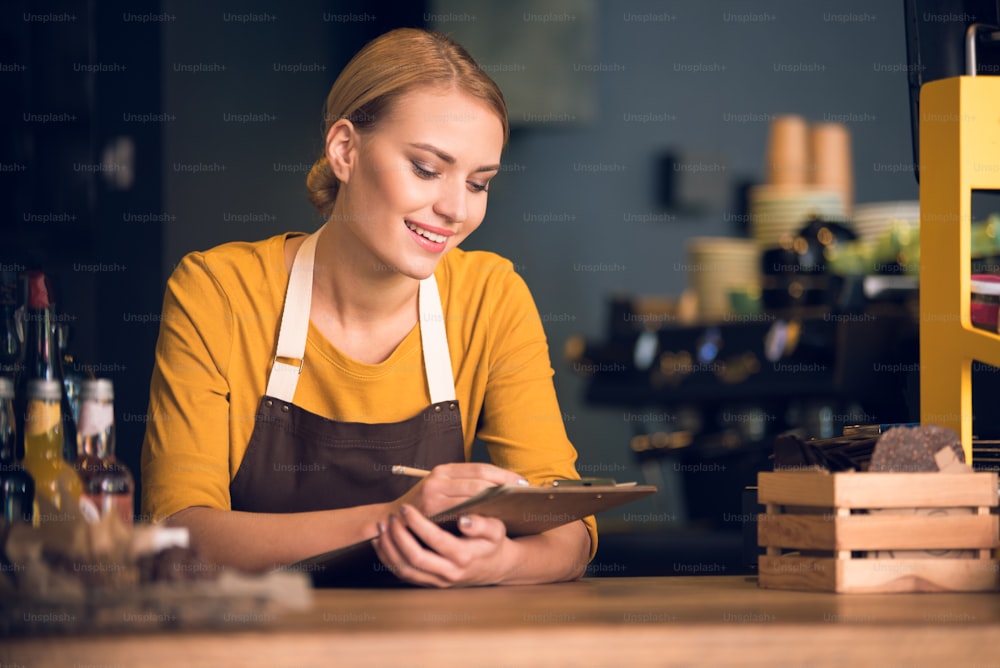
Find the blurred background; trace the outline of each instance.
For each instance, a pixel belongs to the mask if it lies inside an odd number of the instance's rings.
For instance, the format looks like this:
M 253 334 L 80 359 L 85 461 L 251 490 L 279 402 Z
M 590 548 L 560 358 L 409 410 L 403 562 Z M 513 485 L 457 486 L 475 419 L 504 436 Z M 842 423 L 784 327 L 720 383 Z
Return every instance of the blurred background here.
M 620 0 L 353 2 L 331 0 L 194 2 L 48 1 L 11 0 L 1 9 L 0 34 L 0 218 L 3 226 L 0 271 L 43 267 L 52 277 L 58 308 L 69 327 L 66 373 L 112 377 L 117 387 L 118 454 L 136 474 L 164 282 L 183 254 L 232 240 L 258 240 L 290 229 L 312 231 L 322 222 L 305 198 L 304 176 L 322 149 L 322 103 L 341 66 L 369 39 L 396 26 L 426 26 L 454 35 L 500 83 L 510 103 L 512 131 L 501 174 L 493 182 L 486 222 L 464 247 L 496 251 L 512 260 L 531 288 L 547 332 L 566 429 L 578 449 L 581 474 L 658 484 L 659 495 L 602 517 L 602 547 L 592 575 L 731 573 L 746 569 L 744 489 L 768 463 L 774 434 L 793 429 L 805 438 L 833 436 L 850 424 L 917 420 L 914 303 L 913 207 L 919 195 L 913 166 L 904 3 L 893 0 L 844 0 L 838 3 Z M 808 280 L 762 276 L 756 255 L 753 279 L 728 287 L 722 312 L 707 313 L 702 275 L 741 275 L 743 252 L 718 244 L 719 238 L 753 244 L 775 121 L 792 115 L 810 125 L 833 124 L 849 133 L 850 200 L 834 210 L 802 210 L 798 225 L 819 221 L 797 249 L 785 244 L 783 254 Z M 878 223 L 893 223 L 887 262 L 872 270 L 872 247 L 856 247 L 851 212 L 867 205 Z M 866 293 L 865 274 L 882 274 L 887 282 Z M 879 212 L 878 203 L 894 205 L 898 220 Z M 832 271 L 859 262 L 868 269 Z

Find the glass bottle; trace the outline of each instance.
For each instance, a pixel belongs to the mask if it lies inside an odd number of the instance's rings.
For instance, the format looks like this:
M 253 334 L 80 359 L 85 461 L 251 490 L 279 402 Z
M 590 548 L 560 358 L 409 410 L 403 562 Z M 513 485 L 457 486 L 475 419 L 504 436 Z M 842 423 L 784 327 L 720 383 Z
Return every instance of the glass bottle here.
M 77 521 L 81 516 L 89 522 L 99 519 L 96 509 L 83 497 L 83 486 L 80 478 L 70 463 L 62 455 L 63 433 L 63 423 L 61 405 L 63 386 L 59 380 L 33 379 L 28 382 L 24 441 L 25 453 L 23 465 L 35 483 L 35 497 L 33 507 L 33 525 L 37 527 Z
M 117 514 L 126 525 L 132 525 L 134 484 L 133 478 L 127 467 L 115 458 L 115 426 L 113 402 L 114 398 L 113 383 L 108 379 L 91 379 L 82 381 L 80 396 L 80 416 L 77 430 L 78 456 L 74 467 L 78 473 L 83 484 L 83 493 L 95 506 L 102 517 L 112 513 Z
M 18 522 L 32 523 L 32 507 L 34 499 L 34 483 L 31 477 L 18 462 L 16 434 L 13 405 L 14 389 L 13 382 L 8 378 L 0 376 L 0 511 L 2 515 L 1 523 L 11 524 Z
M 50 286 L 46 276 L 42 271 L 32 270 L 28 272 L 28 296 L 25 313 L 26 327 L 24 362 L 18 388 L 19 392 L 23 397 L 22 401 L 27 401 L 27 387 L 34 379 L 57 380 L 61 387 L 60 399 L 62 426 L 62 451 L 64 459 L 73 463 L 77 457 L 76 429 L 71 405 L 65 386 L 60 346 L 57 336 L 55 310 Z
M 19 371 L 23 353 L 22 334 L 18 327 L 16 312 L 19 305 L 16 274 L 11 271 L 2 271 L 0 275 L 0 374 L 14 379 Z

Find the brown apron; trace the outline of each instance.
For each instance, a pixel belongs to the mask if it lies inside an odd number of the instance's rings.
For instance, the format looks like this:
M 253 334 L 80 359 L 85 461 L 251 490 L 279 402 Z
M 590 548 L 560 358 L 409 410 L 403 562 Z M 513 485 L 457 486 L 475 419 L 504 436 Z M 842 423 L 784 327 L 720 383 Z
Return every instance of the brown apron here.
M 292 403 L 299 374 L 311 372 L 304 356 L 311 302 L 312 274 L 316 242 L 322 229 L 306 238 L 295 257 L 287 289 L 275 357 L 265 396 L 260 399 L 248 448 L 230 488 L 232 510 L 255 512 L 286 513 L 340 508 L 391 501 L 402 495 L 416 483 L 416 479 L 391 474 L 393 464 L 429 469 L 439 464 L 465 461 L 461 416 L 455 393 L 441 304 L 434 275 L 421 282 L 419 296 L 421 343 L 432 404 L 417 415 L 403 422 L 376 424 L 339 422 L 308 412 Z

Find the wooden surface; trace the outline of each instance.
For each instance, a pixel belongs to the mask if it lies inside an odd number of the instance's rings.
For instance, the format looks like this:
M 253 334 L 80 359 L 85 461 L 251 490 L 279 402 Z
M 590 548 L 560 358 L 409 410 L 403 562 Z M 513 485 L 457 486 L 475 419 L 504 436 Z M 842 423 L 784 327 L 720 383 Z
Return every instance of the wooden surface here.
M 1000 658 L 1000 594 L 889 594 L 845 595 L 760 589 L 753 578 L 737 576 L 654 578 L 597 578 L 556 585 L 449 590 L 401 589 L 317 589 L 311 610 L 261 619 L 233 619 L 219 628 L 107 637 L 38 637 L 0 641 L 0 664 L 30 667 L 86 665 L 255 666 L 644 666 L 998 666 Z

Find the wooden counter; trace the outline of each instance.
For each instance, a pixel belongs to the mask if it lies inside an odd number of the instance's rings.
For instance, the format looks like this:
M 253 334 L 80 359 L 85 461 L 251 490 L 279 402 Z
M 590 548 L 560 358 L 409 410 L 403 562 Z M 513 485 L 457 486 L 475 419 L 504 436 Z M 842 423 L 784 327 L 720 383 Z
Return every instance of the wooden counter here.
M 0 650 L 1 666 L 103 666 L 166 665 L 190 668 L 201 666 L 617 666 L 724 665 L 755 666 L 1000 666 L 1000 594 L 891 594 L 843 595 L 758 589 L 753 578 L 734 576 L 654 578 L 593 578 L 567 584 L 458 590 L 394 589 L 317 589 L 311 610 L 263 620 L 235 620 L 224 629 L 121 635 L 114 637 L 40 637 L 3 640 Z

